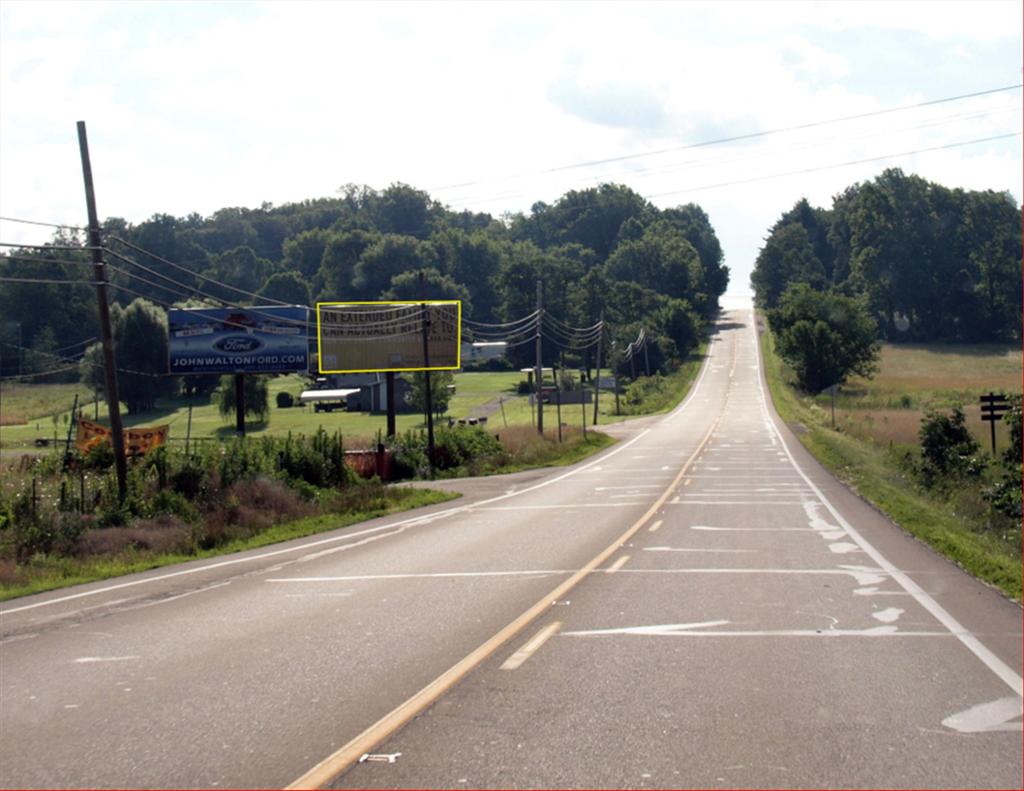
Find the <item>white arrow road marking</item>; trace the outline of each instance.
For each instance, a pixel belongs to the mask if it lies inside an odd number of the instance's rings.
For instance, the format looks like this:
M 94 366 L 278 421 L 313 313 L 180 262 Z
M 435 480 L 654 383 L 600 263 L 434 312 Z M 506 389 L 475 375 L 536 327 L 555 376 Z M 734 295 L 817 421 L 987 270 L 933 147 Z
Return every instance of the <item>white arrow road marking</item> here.
M 834 553 L 841 554 L 845 554 L 853 552 L 858 552 L 863 551 L 856 545 L 849 542 L 836 542 L 828 545 L 828 548 Z
M 903 609 L 895 608 L 888 608 L 871 614 L 876 619 L 884 623 L 894 623 L 905 612 Z
M 973 733 L 1003 731 L 1022 732 L 1022 722 L 1020 721 L 1024 699 L 1018 696 L 1009 696 L 988 703 L 980 704 L 945 718 L 942 722 L 944 726 L 963 733 Z
M 647 547 L 642 551 L 655 552 L 692 552 L 715 553 L 752 553 L 757 551 L 750 549 L 725 549 L 703 548 L 679 548 L 664 546 L 658 546 L 656 547 Z
M 715 630 L 706 628 L 728 624 L 730 621 L 711 621 L 691 624 L 674 624 L 564 632 L 562 636 L 596 636 L 619 635 L 713 637 L 866 637 L 870 638 L 891 637 L 915 637 L 944 638 L 955 637 L 946 631 L 920 632 L 902 632 L 894 625 L 879 626 L 860 630 L 825 629 L 815 630 Z

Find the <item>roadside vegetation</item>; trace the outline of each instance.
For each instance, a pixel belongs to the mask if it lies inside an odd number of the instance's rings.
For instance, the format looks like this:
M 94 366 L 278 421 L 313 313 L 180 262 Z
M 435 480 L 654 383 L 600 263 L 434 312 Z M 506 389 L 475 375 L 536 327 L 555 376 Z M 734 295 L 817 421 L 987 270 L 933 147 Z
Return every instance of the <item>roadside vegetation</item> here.
M 960 405 L 976 402 L 981 392 L 1019 387 L 1019 363 L 1014 377 L 1010 377 L 1010 360 L 1019 356 L 1011 347 L 987 347 L 985 355 L 976 348 L 883 346 L 878 371 L 873 379 L 853 378 L 837 397 L 835 430 L 832 426 L 830 395 L 806 395 L 795 386 L 797 375 L 778 357 L 772 332 L 765 332 L 761 339 L 766 374 L 776 409 L 810 451 L 839 478 L 878 507 L 897 524 L 1015 600 L 1021 601 L 1021 452 L 1019 407 L 999 424 L 997 456 L 987 451 L 988 427 L 976 419 L 977 408 L 961 412 Z

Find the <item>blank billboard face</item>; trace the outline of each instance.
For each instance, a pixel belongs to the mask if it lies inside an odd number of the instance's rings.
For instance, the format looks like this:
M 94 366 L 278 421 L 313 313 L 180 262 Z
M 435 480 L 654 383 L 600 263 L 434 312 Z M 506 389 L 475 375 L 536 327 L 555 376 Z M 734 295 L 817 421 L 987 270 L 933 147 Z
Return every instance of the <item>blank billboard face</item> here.
M 317 331 L 320 372 L 325 373 L 442 370 L 458 369 L 460 365 L 461 302 L 451 301 L 399 302 L 326 302 L 317 304 Z M 424 348 L 424 325 L 428 342 Z

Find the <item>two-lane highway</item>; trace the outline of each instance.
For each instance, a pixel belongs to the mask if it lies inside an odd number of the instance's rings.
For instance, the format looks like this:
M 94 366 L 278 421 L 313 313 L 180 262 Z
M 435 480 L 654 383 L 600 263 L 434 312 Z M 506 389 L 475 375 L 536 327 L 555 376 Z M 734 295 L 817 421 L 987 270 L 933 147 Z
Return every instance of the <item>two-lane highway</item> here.
M 749 310 L 723 320 L 695 388 L 685 404 L 596 459 L 567 470 L 518 476 L 486 494 L 282 546 L 6 603 L 0 611 L 0 776 L 5 787 L 265 787 L 332 782 L 349 787 L 910 786 L 1020 786 L 1020 610 L 895 529 L 816 466 L 777 422 L 765 397 Z

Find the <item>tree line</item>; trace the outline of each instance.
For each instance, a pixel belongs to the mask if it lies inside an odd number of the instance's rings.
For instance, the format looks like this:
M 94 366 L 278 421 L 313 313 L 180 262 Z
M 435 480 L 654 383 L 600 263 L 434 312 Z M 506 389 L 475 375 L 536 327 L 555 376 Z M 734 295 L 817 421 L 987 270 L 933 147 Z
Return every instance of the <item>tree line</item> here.
M 695 203 L 661 210 L 627 187 L 613 183 L 567 193 L 552 204 L 536 202 L 529 211 L 501 216 L 452 210 L 422 191 L 400 182 L 382 190 L 347 184 L 337 196 L 257 209 L 224 208 L 209 217 L 158 215 L 138 224 L 110 217 L 102 225 L 116 309 L 115 331 L 123 348 L 137 332 L 134 326 L 155 314 L 136 299 L 159 305 L 215 304 L 216 300 L 255 305 L 264 300 L 310 305 L 318 301 L 359 300 L 462 299 L 464 316 L 478 322 L 500 324 L 518 319 L 534 311 L 537 280 L 543 283 L 545 308 L 567 325 L 587 328 L 602 314 L 613 329 L 611 361 L 644 327 L 653 369 L 668 370 L 695 348 L 703 323 L 715 313 L 729 279 L 721 248 L 707 214 Z M 74 344 L 84 344 L 97 334 L 95 290 L 86 283 L 4 282 L 0 292 L 0 375 L 53 371 Z M 84 235 L 64 228 L 44 249 L 17 248 L 0 257 L 0 277 L 81 282 L 91 277 Z M 150 350 L 135 360 L 122 356 L 118 366 L 148 373 L 159 355 Z M 531 347 L 509 349 L 514 365 L 532 361 Z M 568 350 L 567 362 L 586 364 L 593 352 Z M 560 350 L 547 342 L 544 363 L 555 362 Z
M 787 288 L 801 282 L 816 291 L 852 298 L 864 305 L 877 326 L 879 337 L 892 342 L 1011 342 L 1021 339 L 1021 273 L 1022 245 L 1020 209 L 1009 192 L 955 190 L 896 169 L 888 169 L 872 181 L 855 184 L 834 197 L 831 209 L 813 207 L 803 198 L 774 224 L 758 256 L 751 280 L 760 307 L 777 309 Z

